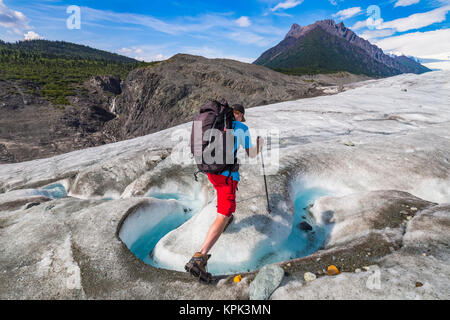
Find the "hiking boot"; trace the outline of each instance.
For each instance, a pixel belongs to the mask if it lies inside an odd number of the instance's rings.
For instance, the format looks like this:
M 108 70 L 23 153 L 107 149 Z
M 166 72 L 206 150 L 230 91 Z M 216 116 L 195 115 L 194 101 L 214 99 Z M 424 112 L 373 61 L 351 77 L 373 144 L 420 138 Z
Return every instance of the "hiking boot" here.
M 224 233 L 226 231 L 228 227 L 232 222 L 234 218 L 234 217 L 232 214 L 228 222 L 223 231 Z
M 185 270 L 193 276 L 199 279 L 199 281 L 203 281 L 207 283 L 213 282 L 212 281 L 212 276 L 211 274 L 207 272 L 206 268 L 208 259 L 212 256 L 209 254 L 204 255 L 200 252 L 196 252 L 192 258 L 190 260 L 185 266 Z

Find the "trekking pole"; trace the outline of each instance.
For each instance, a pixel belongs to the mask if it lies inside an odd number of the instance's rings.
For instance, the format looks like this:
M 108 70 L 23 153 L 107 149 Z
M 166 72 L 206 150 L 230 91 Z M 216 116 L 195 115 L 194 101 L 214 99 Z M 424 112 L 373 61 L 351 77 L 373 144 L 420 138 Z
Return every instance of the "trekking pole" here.
M 262 164 L 263 174 L 264 178 L 265 188 L 267 203 L 268 210 L 269 214 L 271 213 L 269 201 L 268 191 L 266 178 L 265 171 L 263 155 L 262 149 L 261 151 L 261 156 Z M 259 146 L 259 138 L 261 137 L 258 137 L 258 148 Z

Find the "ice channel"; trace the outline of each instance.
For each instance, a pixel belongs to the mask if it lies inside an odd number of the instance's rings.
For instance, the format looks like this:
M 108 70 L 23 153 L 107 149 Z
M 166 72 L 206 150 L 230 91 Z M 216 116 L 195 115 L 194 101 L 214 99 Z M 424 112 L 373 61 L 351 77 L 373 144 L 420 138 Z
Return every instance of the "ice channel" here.
M 308 187 L 300 181 L 295 184 L 293 188 L 295 212 L 291 232 L 285 241 L 274 246 L 263 241 L 258 246 L 253 253 L 251 258 L 241 265 L 223 263 L 210 265 L 208 271 L 215 275 L 222 274 L 229 274 L 256 270 L 267 264 L 303 257 L 309 255 L 318 250 L 324 245 L 330 227 L 321 221 L 315 221 L 314 217 L 307 211 L 319 197 L 327 195 L 328 191 L 320 188 Z M 168 265 L 161 266 L 152 259 L 152 251 L 160 239 L 173 230 L 180 227 L 202 209 L 203 201 L 199 195 L 194 197 L 178 193 L 153 192 L 146 195 L 161 200 L 157 210 L 153 207 L 150 213 L 143 211 L 134 213 L 131 219 L 126 219 L 119 233 L 121 239 L 136 256 L 148 264 L 158 268 L 171 269 Z M 178 267 L 172 269 L 181 271 Z

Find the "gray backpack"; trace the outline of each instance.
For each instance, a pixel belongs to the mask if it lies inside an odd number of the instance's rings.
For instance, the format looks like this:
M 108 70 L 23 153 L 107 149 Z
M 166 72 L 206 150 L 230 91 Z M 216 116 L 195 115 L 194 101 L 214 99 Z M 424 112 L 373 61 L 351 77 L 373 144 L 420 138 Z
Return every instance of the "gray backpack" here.
M 236 152 L 233 152 L 236 140 L 231 130 L 234 119 L 235 121 L 233 110 L 225 100 L 219 101 L 212 100 L 208 102 L 200 108 L 200 113 L 194 117 L 191 133 L 191 152 L 193 155 L 199 171 L 205 173 L 220 174 L 227 170 L 231 173 L 239 170 L 239 166 L 236 156 Z

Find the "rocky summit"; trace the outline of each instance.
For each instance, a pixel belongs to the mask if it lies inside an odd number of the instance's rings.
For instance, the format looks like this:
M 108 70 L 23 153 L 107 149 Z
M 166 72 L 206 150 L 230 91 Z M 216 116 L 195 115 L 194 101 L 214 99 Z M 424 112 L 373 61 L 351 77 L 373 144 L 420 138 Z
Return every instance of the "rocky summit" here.
M 268 214 L 260 161 L 245 162 L 244 152 L 239 154 L 242 164 L 235 219 L 212 250 L 208 267 L 219 280 L 213 285 L 203 285 L 182 270 L 184 264 L 199 247 L 215 215 L 215 193 L 206 178 L 192 179 L 197 167 L 189 157 L 189 123 L 137 138 L 23 163 L 0 165 L 0 299 L 251 299 L 256 291 L 265 293 L 256 297 L 265 299 L 449 299 L 450 269 L 450 113 L 448 107 L 450 87 L 448 72 L 431 72 L 421 75 L 410 74 L 353 84 L 351 89 L 332 95 L 249 108 L 246 116 L 249 127 L 257 131 L 268 127 L 277 130 L 264 152 L 271 210 Z M 179 219 L 179 224 L 158 237 L 141 257 L 136 253 L 142 238 L 169 225 Z M 293 251 L 285 246 L 293 235 L 301 242 Z M 307 221 L 313 230 L 300 230 L 299 221 Z M 303 205 L 305 197 L 312 201 Z M 279 271 L 267 274 L 267 269 Z M 239 281 L 233 281 L 239 273 Z

